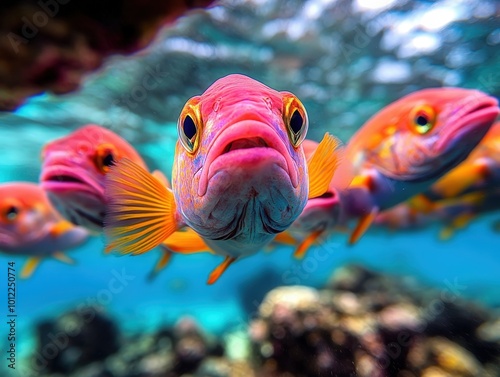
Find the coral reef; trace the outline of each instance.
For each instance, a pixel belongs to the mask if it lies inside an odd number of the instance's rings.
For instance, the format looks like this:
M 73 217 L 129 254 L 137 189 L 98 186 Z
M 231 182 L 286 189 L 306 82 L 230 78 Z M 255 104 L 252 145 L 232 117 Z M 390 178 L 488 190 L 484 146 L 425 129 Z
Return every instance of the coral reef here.
M 340 268 L 326 288 L 318 290 L 310 287 L 296 286 L 279 287 L 269 292 L 261 304 L 257 316 L 251 321 L 247 330 L 235 329 L 220 338 L 205 333 L 192 318 L 184 317 L 172 327 L 159 329 L 154 333 L 120 336 L 111 321 L 98 311 L 70 312 L 39 330 L 39 345 L 33 356 L 41 355 L 50 347 L 61 341 L 60 329 L 72 328 L 71 323 L 88 322 L 76 336 L 59 349 L 58 356 L 44 367 L 38 375 L 44 377 L 64 375 L 74 377 L 324 377 L 418 377 L 500 377 L 500 315 L 460 298 L 460 286 L 457 281 L 440 291 L 430 290 L 407 279 L 384 276 L 356 266 Z
M 12 110 L 21 104 L 25 97 L 47 90 L 60 94 L 75 90 L 79 85 L 83 75 L 99 67 L 108 55 L 118 53 L 131 53 L 145 47 L 152 39 L 161 26 L 172 21 L 191 8 L 206 6 L 213 2 L 204 0 L 188 1 L 183 0 L 165 1 L 115 0 L 104 3 L 100 1 L 62 0 L 25 0 L 21 1 L 2 1 L 0 8 L 0 32 L 3 36 L 0 40 L 0 110 Z
M 328 376 L 347 377 L 389 377 L 444 376 L 463 377 L 500 375 L 500 344 L 495 337 L 486 335 L 498 322 L 498 316 L 461 299 L 459 290 L 452 286 L 439 292 L 429 291 L 422 294 L 422 287 L 403 280 L 379 275 L 358 267 L 349 267 L 338 271 L 328 288 L 320 290 L 304 287 L 282 287 L 270 292 L 261 305 L 259 316 L 251 325 L 250 332 L 258 362 L 262 367 L 259 377 L 324 377 Z

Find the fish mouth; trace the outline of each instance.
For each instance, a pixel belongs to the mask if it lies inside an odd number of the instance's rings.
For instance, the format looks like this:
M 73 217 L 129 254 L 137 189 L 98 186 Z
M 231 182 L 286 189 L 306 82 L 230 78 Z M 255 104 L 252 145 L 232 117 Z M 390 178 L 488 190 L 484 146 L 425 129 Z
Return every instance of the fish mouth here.
M 0 248 L 6 250 L 7 250 L 12 247 L 16 244 L 15 239 L 13 236 L 5 233 L 0 233 Z
M 104 198 L 104 188 L 96 182 L 86 170 L 62 165 L 57 165 L 53 166 L 43 166 L 40 181 L 42 188 L 48 192 L 59 193 L 74 191 L 83 192 L 96 196 L 100 198 Z
M 259 120 L 244 120 L 236 123 L 223 130 L 214 140 L 213 144 L 209 147 L 199 183 L 198 195 L 202 196 L 206 194 L 209 180 L 218 172 L 229 166 L 240 164 L 251 166 L 257 166 L 264 161 L 271 161 L 285 171 L 295 189 L 298 185 L 298 174 L 295 163 L 291 156 L 286 144 L 272 126 Z
M 477 92 L 465 98 L 459 106 L 459 110 L 449 118 L 445 127 L 443 127 L 443 131 L 438 134 L 439 138 L 435 146 L 436 151 L 448 151 L 455 148 L 460 143 L 466 150 L 466 155 L 470 152 L 484 136 L 495 121 L 500 112 L 498 105 L 498 101 L 493 97 L 481 92 Z
M 498 102 L 495 98 L 480 92 L 475 92 L 470 96 L 466 97 L 459 106 L 459 110 L 455 112 L 443 126 L 443 130 L 437 134 L 438 138 L 433 149 L 434 155 L 441 157 L 435 161 L 440 163 L 438 168 L 435 163 L 428 174 L 423 175 L 410 180 L 413 182 L 418 182 L 430 180 L 436 180 L 460 164 L 479 143 L 486 134 L 495 121 L 500 111 L 498 106 Z

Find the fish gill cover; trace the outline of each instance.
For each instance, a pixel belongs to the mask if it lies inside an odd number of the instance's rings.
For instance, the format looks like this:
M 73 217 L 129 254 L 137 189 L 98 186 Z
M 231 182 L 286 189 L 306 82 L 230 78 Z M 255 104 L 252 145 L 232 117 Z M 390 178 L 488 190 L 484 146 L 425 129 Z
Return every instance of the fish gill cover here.
M 47 260 L 28 281 L 18 280 L 17 371 L 10 370 L 5 362 L 0 367 L 15 376 L 48 375 L 179 376 L 188 373 L 198 376 L 396 376 L 399 371 L 411 375 L 498 376 L 498 314 L 474 308 L 465 299 L 480 300 L 480 304 L 498 308 L 499 269 L 498 234 L 491 231 L 491 217 L 471 223 L 468 228 L 444 244 L 436 239 L 437 228 L 419 232 L 376 230 L 367 233 L 356 247 L 348 248 L 340 232 L 324 240 L 301 261 L 293 260 L 291 247 L 279 247 L 233 266 L 215 286 L 205 287 L 205 274 L 217 262 L 211 254 L 175 258 L 153 283 L 145 280 L 158 253 L 124 259 L 102 255 L 103 239 L 96 237 L 70 255 L 78 261 L 74 267 Z M 177 131 L 175 122 L 188 98 L 201 93 L 217 79 L 233 72 L 247 75 L 275 89 L 293 92 L 306 106 L 310 123 L 308 137 L 319 141 L 326 130 L 347 141 L 365 121 L 384 106 L 421 88 L 451 86 L 481 90 L 498 98 L 500 94 L 500 4 L 496 1 L 459 1 L 323 0 L 293 1 L 227 0 L 190 14 L 160 31 L 149 46 L 131 56 L 111 56 L 99 71 L 87 75 L 79 90 L 63 95 L 45 93 L 29 99 L 21 108 L 0 114 L 0 181 L 38 181 L 42 146 L 88 123 L 103 125 L 121 135 L 137 149 L 151 170 L 160 168 L 170 179 Z M 434 287 L 435 292 L 418 285 L 395 292 L 393 287 L 400 284 L 361 269 L 340 270 L 329 287 L 323 288 L 336 267 L 355 262 L 384 273 L 403 275 L 406 282 L 416 279 Z M 319 288 L 297 289 L 292 297 L 264 296 L 277 286 L 299 284 Z M 89 339 L 107 339 L 98 353 L 87 352 L 98 344 Z M 24 259 L 1 255 L 0 266 L 14 259 L 20 267 Z M 214 340 L 199 328 L 225 337 Z M 289 350 L 296 363 L 289 365 L 285 350 Z M 9 346 L 6 335 L 0 344 Z M 36 35 L 29 43 L 38 43 Z

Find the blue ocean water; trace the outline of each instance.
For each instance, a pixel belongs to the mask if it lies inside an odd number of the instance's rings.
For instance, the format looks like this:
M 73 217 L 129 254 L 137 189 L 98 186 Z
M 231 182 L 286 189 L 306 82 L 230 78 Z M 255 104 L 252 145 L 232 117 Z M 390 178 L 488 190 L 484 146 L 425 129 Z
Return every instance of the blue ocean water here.
M 134 145 L 152 168 L 158 168 L 170 177 L 176 134 L 175 119 L 185 101 L 192 95 L 199 94 L 216 78 L 232 73 L 244 73 L 280 90 L 290 90 L 302 97 L 310 113 L 311 137 L 317 139 L 326 129 L 347 141 L 367 117 L 399 96 L 422 87 L 452 85 L 477 88 L 499 96 L 498 73 L 493 73 L 500 63 L 498 53 L 500 23 L 495 2 L 439 1 L 433 5 L 423 1 L 406 2 L 406 8 L 400 9 L 390 1 L 379 9 L 361 9 L 366 2 L 358 1 L 345 21 L 323 19 L 318 12 L 336 2 L 308 1 L 308 5 L 292 7 L 292 2 L 273 2 L 259 11 L 238 1 L 227 1 L 206 13 L 192 15 L 163 31 L 147 50 L 132 56 L 114 56 L 100 72 L 90 75 L 80 91 L 64 96 L 45 94 L 31 99 L 14 113 L 0 115 L 0 182 L 21 181 L 37 182 L 40 168 L 39 154 L 44 144 L 88 123 L 97 123 L 113 129 Z M 129 332 L 152 329 L 186 315 L 194 316 L 205 329 L 219 334 L 232 327 L 244 326 L 255 312 L 264 294 L 276 286 L 296 284 L 322 287 L 338 267 L 351 263 L 360 264 L 388 274 L 404 275 L 440 290 L 452 290 L 462 296 L 496 308 L 500 305 L 500 235 L 492 230 L 491 223 L 499 217 L 499 213 L 479 218 L 446 242 L 438 241 L 437 227 L 411 232 L 369 231 L 357 245 L 348 248 L 345 234 L 333 234 L 312 249 L 303 261 L 293 260 L 291 247 L 277 247 L 235 263 L 213 287 L 205 284 L 209 273 L 220 261 L 220 257 L 209 255 L 175 256 L 167 268 L 152 282 L 146 277 L 159 256 L 157 250 L 137 257 L 103 255 L 103 238 L 97 237 L 69 253 L 79 262 L 73 267 L 54 260 L 45 260 L 29 280 L 18 279 L 17 303 L 20 354 L 27 355 L 33 347 L 35 322 L 88 303 L 101 305 Z M 421 26 L 418 19 L 446 8 L 454 17 L 437 29 Z M 14 260 L 19 270 L 25 258 L 0 255 L 0 285 L 6 281 L 7 263 Z M 143 95 L 139 89 L 143 78 L 156 72 L 159 86 Z M 372 47 L 360 46 L 361 35 L 371 37 Z M 464 13 L 467 6 L 475 12 L 471 22 Z M 346 49 L 333 51 L 330 39 Z M 359 24 L 365 26 L 364 34 L 356 34 Z M 260 32 L 249 32 L 258 24 Z M 337 31 L 335 21 L 341 23 Z M 400 32 L 406 26 L 407 34 Z

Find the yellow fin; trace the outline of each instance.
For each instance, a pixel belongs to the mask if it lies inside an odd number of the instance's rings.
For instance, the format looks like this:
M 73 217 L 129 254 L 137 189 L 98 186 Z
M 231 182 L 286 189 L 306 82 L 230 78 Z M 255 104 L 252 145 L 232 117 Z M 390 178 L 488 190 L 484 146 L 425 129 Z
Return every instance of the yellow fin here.
M 359 220 L 355 228 L 351 234 L 348 241 L 349 245 L 353 245 L 353 244 L 357 243 L 362 236 L 367 230 L 370 226 L 376 217 L 379 211 L 377 207 L 374 207 L 371 212 L 367 214 L 362 216 Z
M 359 187 L 369 189 L 367 190 L 372 191 L 373 187 L 373 179 L 371 176 L 367 175 L 356 175 L 352 180 L 349 186 L 351 188 Z
M 169 188 L 170 188 L 170 184 L 167 178 L 162 172 L 158 170 L 154 170 L 151 174 L 166 187 Z
M 161 250 L 161 254 L 160 258 L 157 263 L 156 263 L 154 268 L 150 273 L 148 277 L 149 281 L 153 280 L 158 274 L 158 273 L 166 267 L 170 261 L 173 255 L 172 251 L 166 248 L 162 247 Z
M 434 211 L 435 211 L 438 206 L 438 205 L 423 194 L 419 194 L 415 196 L 408 200 L 408 206 L 413 210 L 420 213 L 428 214 Z
M 23 267 L 21 271 L 21 278 L 29 278 L 34 272 L 40 263 L 42 258 L 38 257 L 30 257 L 26 262 Z
M 297 240 L 290 235 L 287 231 L 283 231 L 285 232 L 278 233 L 273 240 L 275 242 L 276 242 L 287 245 L 295 245 L 297 242 Z
M 484 179 L 488 172 L 488 166 L 483 162 L 479 161 L 473 164 L 463 164 L 454 169 L 438 181 L 432 186 L 432 190 L 446 198 L 456 197 L 458 195 L 462 193 L 477 182 Z
M 184 230 L 175 232 L 162 243 L 171 250 L 177 253 L 186 254 L 198 253 L 203 252 L 209 252 L 213 253 L 213 251 L 207 246 L 202 237 L 191 228 L 187 228 Z
M 318 230 L 313 232 L 307 237 L 303 240 L 297 248 L 294 253 L 294 257 L 298 259 L 302 259 L 305 255 L 307 251 L 310 247 L 324 231 L 323 228 L 322 230 Z
M 56 252 L 52 254 L 52 257 L 61 262 L 68 264 L 76 264 L 76 261 L 67 255 L 61 252 Z
M 176 207 L 172 191 L 166 188 L 162 183 L 143 168 L 130 160 L 123 158 L 110 168 L 106 176 L 105 193 L 108 204 L 104 230 L 109 241 L 106 247 L 105 251 L 117 250 L 120 254 L 131 254 L 135 255 L 144 253 L 159 245 L 178 228 L 175 218 Z
M 57 238 L 66 233 L 75 227 L 75 225 L 65 220 L 61 220 L 55 224 L 54 225 L 50 230 L 50 232 L 49 232 L 52 237 Z
M 334 175 L 336 169 L 339 164 L 339 159 L 340 153 L 336 150 L 340 145 L 340 141 L 332 135 L 325 133 L 325 135 L 308 162 L 309 186 L 309 199 L 321 196 L 323 194 L 327 191 Z
M 227 268 L 237 259 L 232 257 L 226 256 L 223 262 L 212 271 L 207 282 L 210 285 L 216 282 L 220 277 L 227 269 Z
M 447 241 L 448 240 L 453 236 L 455 228 L 454 230 L 453 226 L 444 226 L 439 233 L 439 240 L 443 241 Z

